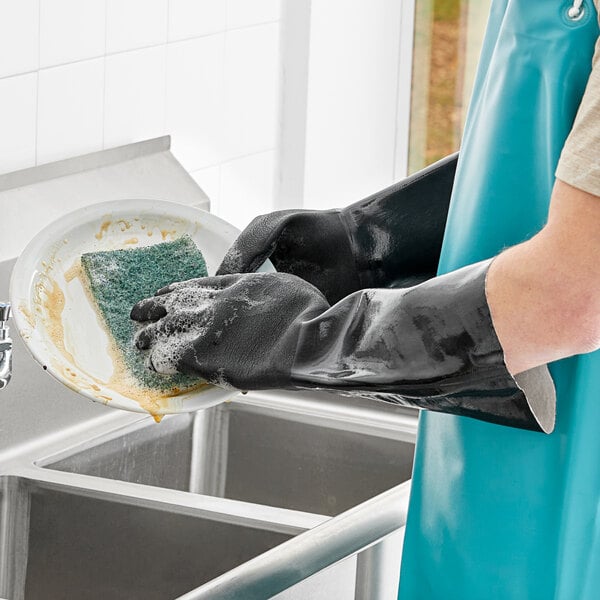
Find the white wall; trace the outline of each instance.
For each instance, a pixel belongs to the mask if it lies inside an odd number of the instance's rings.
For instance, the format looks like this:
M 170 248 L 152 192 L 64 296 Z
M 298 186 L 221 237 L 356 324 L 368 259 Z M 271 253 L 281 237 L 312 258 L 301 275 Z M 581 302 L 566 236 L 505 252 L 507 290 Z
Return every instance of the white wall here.
M 344 206 L 391 184 L 406 174 L 414 0 L 286 0 L 282 17 L 284 81 L 294 92 L 284 89 L 282 110 L 283 124 L 281 135 L 281 172 L 276 188 L 276 202 L 280 207 L 301 206 L 308 208 L 324 208 Z M 288 31 L 304 26 L 304 33 L 293 30 L 294 44 L 289 44 Z
M 272 188 L 278 114 L 280 0 L 0 0 L 0 174 L 167 133 L 173 135 L 173 153 L 211 197 L 214 211 L 242 227 L 255 213 L 272 209 Z
M 241 228 L 258 214 L 289 206 L 325 207 L 345 205 L 401 178 L 405 172 L 412 42 L 412 0 L 104 0 L 0 0 L 0 174 L 11 171 L 164 134 L 172 134 L 173 152 L 211 198 L 213 211 Z
M 399 38 L 401 2 L 393 0 L 313 0 L 309 73 L 306 152 L 305 206 L 310 208 L 345 205 L 392 183 L 395 162 L 394 157 L 396 133 L 395 129 L 397 102 Z

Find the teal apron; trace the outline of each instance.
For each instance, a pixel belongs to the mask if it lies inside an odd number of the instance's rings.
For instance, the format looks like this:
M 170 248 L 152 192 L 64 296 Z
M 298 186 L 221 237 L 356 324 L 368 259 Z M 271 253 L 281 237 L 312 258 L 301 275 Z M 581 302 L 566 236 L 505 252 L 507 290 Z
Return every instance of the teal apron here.
M 411 499 L 403 556 L 399 595 L 400 599 L 489 600 L 537 599 L 600 600 L 600 352 L 551 364 L 558 397 L 556 431 L 549 436 L 492 425 L 464 418 L 431 413 L 421 415 Z M 546 220 L 556 164 L 572 123 L 589 75 L 594 45 L 599 32 L 592 0 L 584 0 L 584 17 L 570 22 L 566 13 L 573 3 L 560 0 L 494 0 L 465 131 L 440 266 L 440 274 L 495 255 L 504 247 L 519 243 L 540 230 Z

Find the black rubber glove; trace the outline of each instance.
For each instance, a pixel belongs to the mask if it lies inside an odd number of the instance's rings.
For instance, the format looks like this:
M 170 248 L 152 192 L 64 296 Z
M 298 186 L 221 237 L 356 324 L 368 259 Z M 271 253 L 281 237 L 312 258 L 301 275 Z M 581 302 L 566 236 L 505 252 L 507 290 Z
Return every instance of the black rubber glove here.
M 254 272 L 269 258 L 278 271 L 297 275 L 321 290 L 331 304 L 357 290 L 374 287 L 407 287 L 435 276 L 437 270 L 458 155 L 454 154 L 400 182 L 346 208 L 326 211 L 308 210 L 289 210 L 271 213 L 254 219 L 238 238 L 223 260 L 217 275 Z
M 153 321 L 140 330 L 135 341 L 139 349 L 149 350 L 149 366 L 162 373 L 178 371 L 198 375 L 215 384 L 242 389 L 322 389 L 358 395 L 538 431 L 553 430 L 555 399 L 551 379 L 545 367 L 525 373 L 519 385 L 506 369 L 502 350 L 494 330 L 485 295 L 485 278 L 490 260 L 438 277 L 408 289 L 370 289 L 354 293 L 331 307 L 316 287 L 293 275 L 277 273 L 234 275 L 193 280 L 169 286 L 133 307 L 132 318 L 141 322 Z M 521 387 L 528 387 L 528 398 Z
M 139 349 L 150 350 L 147 361 L 148 367 L 164 375 L 179 372 L 197 375 L 214 384 L 244 390 L 288 387 L 297 342 L 302 324 L 327 310 L 329 305 L 324 297 L 315 287 L 292 275 L 276 273 L 258 273 L 254 274 L 201 278 L 173 284 L 159 291 L 157 295 L 135 305 L 131 313 L 132 319 L 143 322 L 156 321 L 147 325 L 137 333 L 136 344 Z

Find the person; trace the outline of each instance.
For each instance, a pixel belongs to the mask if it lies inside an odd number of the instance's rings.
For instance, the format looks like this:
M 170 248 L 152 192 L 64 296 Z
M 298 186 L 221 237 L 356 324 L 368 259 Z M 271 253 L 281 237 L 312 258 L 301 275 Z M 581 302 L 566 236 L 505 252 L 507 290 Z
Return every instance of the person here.
M 547 363 L 600 349 L 600 165 L 596 156 L 600 135 L 600 44 L 585 94 L 558 163 L 546 221 L 538 232 L 503 252 L 432 278 L 431 261 L 438 259 L 440 223 L 445 223 L 444 200 L 448 195 L 452 158 L 396 187 L 339 211 L 287 211 L 259 217 L 243 232 L 225 258 L 216 277 L 173 284 L 135 306 L 131 317 L 145 324 L 137 336 L 137 347 L 148 351 L 149 365 L 159 372 L 190 371 L 218 384 L 245 390 L 274 388 L 291 389 L 318 388 L 394 402 L 548 434 L 555 427 L 555 391 Z M 431 597 L 549 597 L 545 591 L 560 589 L 571 576 L 561 564 L 564 582 L 556 573 L 549 583 L 540 583 L 545 555 L 538 543 L 543 537 L 536 526 L 530 532 L 540 556 L 514 568 L 514 560 L 481 546 L 482 532 L 469 530 L 464 540 L 464 552 L 453 573 L 443 574 L 443 562 L 462 550 L 436 546 L 434 539 L 460 540 L 461 527 L 439 517 L 441 509 L 430 496 L 435 487 L 425 471 L 435 453 L 438 489 L 451 490 L 451 484 L 472 501 L 468 486 L 459 484 L 465 468 L 448 475 L 448 484 L 443 480 L 445 463 L 435 452 L 432 435 L 460 455 L 462 445 L 485 456 L 486 444 L 497 451 L 494 431 L 438 420 L 420 432 L 416 470 L 419 501 L 430 500 L 434 519 L 408 531 L 409 548 L 415 548 L 410 564 L 424 557 L 420 581 Z M 511 35 L 518 15 L 518 28 L 550 17 L 549 2 L 495 1 L 497 28 L 487 31 L 496 52 Z M 529 466 L 537 464 L 521 450 L 532 447 L 531 438 L 508 436 L 515 449 L 504 446 L 506 459 L 519 480 L 536 479 Z M 467 181 L 474 164 L 476 128 L 487 105 L 480 101 L 470 117 L 473 128 L 463 147 L 457 174 L 458 183 Z M 580 593 L 558 597 L 598 597 L 600 584 L 586 569 Z M 464 188 L 455 184 L 448 227 L 454 231 Z M 476 504 L 466 502 L 454 512 L 481 524 Z M 476 482 L 490 481 L 489 461 L 485 477 L 465 449 Z M 531 165 L 555 163 L 543 155 L 545 139 L 536 135 L 542 156 L 531 155 Z M 480 585 L 466 575 L 469 563 L 482 564 Z M 278 273 L 253 273 L 270 256 Z M 406 597 L 419 597 L 415 582 L 405 584 Z M 552 544 L 552 564 L 568 563 Z M 571 460 L 560 465 L 563 478 L 568 477 Z M 565 48 L 565 55 L 575 56 L 576 42 Z M 439 567 L 430 578 L 423 572 L 433 564 Z M 510 576 L 491 576 L 491 565 Z M 481 595 L 492 577 L 494 591 Z M 456 595 L 443 596 L 451 581 Z M 496 500 L 476 498 L 485 508 Z M 554 505 L 545 515 L 563 514 Z M 439 212 L 427 212 L 430 198 Z M 413 542 L 418 534 L 430 545 Z M 419 248 L 429 248 L 421 263 Z M 539 450 L 539 466 L 548 462 Z M 525 482 L 521 495 L 531 498 Z M 424 226 L 429 222 L 439 224 L 431 230 Z M 487 96 L 480 86 L 478 100 Z M 522 174 L 521 163 L 511 163 Z M 523 592 L 535 588 L 540 595 Z

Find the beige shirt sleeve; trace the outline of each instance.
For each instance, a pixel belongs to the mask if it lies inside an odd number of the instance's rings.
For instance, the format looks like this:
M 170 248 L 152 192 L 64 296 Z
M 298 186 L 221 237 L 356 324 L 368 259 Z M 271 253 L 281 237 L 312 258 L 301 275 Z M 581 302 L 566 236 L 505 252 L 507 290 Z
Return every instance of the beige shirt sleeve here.
M 596 44 L 592 70 L 585 92 L 572 129 L 562 151 L 556 172 L 556 177 L 572 186 L 600 197 L 600 37 Z M 596 8 L 600 4 L 600 0 L 595 0 Z

